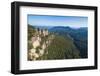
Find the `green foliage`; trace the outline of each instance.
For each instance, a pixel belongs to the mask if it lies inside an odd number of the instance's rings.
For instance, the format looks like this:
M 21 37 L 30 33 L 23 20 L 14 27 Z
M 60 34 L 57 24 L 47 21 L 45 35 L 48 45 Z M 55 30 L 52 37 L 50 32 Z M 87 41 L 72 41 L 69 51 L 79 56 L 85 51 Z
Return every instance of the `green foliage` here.
M 35 32 L 36 32 L 34 27 L 28 24 L 28 39 L 29 41 L 34 34 L 35 36 Z
M 75 58 L 79 58 L 80 56 L 79 55 L 79 51 L 78 51 L 73 43 L 73 41 L 72 41 L 68 38 L 65 39 L 64 37 L 60 36 L 58 36 L 56 35 L 54 40 L 53 40 L 51 44 L 47 49 L 48 50 L 47 59 L 66 59 Z
M 76 46 L 80 53 L 80 58 L 87 58 L 88 56 L 88 28 L 87 27 L 83 27 L 76 29 L 68 27 L 58 26 L 56 27 L 54 27 L 50 29 L 48 29 L 52 32 L 64 37 L 68 37 L 68 35 L 72 38 L 73 38 L 74 45 Z
M 42 49 L 40 46 L 36 48 L 36 53 L 38 53 L 39 55 L 39 50 Z
M 28 42 L 28 50 L 29 50 L 33 48 L 32 43 Z

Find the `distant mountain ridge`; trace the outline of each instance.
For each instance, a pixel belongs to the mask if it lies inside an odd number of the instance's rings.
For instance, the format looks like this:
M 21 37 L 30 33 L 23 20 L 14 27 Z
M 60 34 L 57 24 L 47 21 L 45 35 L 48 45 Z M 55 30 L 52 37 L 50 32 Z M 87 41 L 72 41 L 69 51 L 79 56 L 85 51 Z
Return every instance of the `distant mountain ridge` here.
M 64 33 L 65 35 L 66 33 L 71 35 L 72 36 L 77 34 L 78 35 L 83 36 L 81 37 L 85 36 L 87 39 L 87 33 L 88 35 L 87 31 L 88 33 L 88 28 L 86 27 L 82 27 L 75 29 L 77 28 L 73 28 L 66 26 L 68 27 L 63 26 L 65 27 L 61 26 L 56 26 L 48 30 L 51 32 L 55 32 L 60 34 Z
M 49 26 L 41 25 L 35 25 L 32 27 L 43 29 L 49 29 L 53 28 L 53 26 Z
M 55 26 L 50 29 L 61 29 L 65 30 L 63 29 L 70 30 L 87 30 L 89 28 L 87 27 L 81 27 L 77 28 L 68 26 Z
M 80 30 L 87 30 L 87 27 L 78 27 L 80 28 L 76 27 L 78 28 L 67 26 L 56 26 L 44 25 L 30 25 L 36 28 L 45 29 L 43 28 L 50 29 L 58 28 L 61 29 L 67 29 Z

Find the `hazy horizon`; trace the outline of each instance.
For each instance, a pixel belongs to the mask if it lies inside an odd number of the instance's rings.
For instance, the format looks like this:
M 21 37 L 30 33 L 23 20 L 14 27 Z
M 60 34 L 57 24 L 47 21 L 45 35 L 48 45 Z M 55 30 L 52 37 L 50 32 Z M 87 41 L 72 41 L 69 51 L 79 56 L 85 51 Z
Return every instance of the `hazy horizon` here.
M 28 24 L 32 25 L 32 26 L 36 25 L 34 26 L 43 26 L 48 27 L 51 26 L 49 27 L 58 26 L 68 27 L 75 28 L 88 27 L 88 17 L 72 16 L 57 16 L 43 15 L 28 15 Z
M 29 24 L 29 25 L 39 27 L 68 27 L 77 29 L 80 28 L 89 28 L 87 27 L 76 27 L 64 26 L 54 26 L 48 25 L 50 26 L 46 25 L 33 25 Z

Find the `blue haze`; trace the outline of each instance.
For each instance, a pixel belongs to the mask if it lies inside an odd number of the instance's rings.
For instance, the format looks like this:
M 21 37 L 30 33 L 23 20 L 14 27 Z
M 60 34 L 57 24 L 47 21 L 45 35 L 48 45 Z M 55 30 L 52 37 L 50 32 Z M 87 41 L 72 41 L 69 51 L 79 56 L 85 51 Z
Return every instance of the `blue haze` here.
M 28 15 L 27 19 L 28 17 L 28 24 L 32 25 L 35 26 L 33 25 L 38 26 L 67 26 L 75 28 L 83 27 L 87 27 L 88 25 L 88 17 L 80 16 L 57 16 L 43 15 Z

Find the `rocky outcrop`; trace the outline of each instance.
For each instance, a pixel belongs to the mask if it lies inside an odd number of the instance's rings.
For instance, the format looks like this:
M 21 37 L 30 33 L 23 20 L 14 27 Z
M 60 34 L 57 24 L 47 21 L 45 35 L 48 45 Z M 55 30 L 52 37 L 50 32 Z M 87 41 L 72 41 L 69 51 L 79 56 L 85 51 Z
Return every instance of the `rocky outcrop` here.
M 33 48 L 29 50 L 28 54 L 29 58 L 28 56 L 29 60 L 35 60 L 40 57 L 44 55 L 44 53 L 48 54 L 48 51 L 46 49 L 50 44 L 52 41 L 52 39 L 55 37 L 53 35 L 49 35 L 48 30 L 41 30 L 37 29 L 36 32 L 35 36 L 34 34 L 33 37 L 31 39 L 32 46 Z

